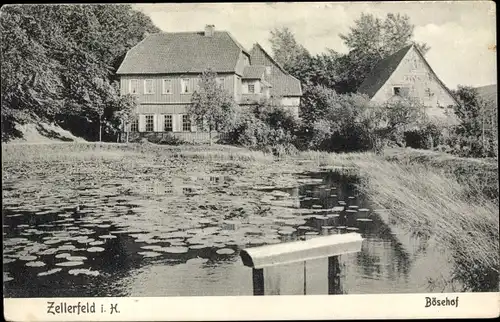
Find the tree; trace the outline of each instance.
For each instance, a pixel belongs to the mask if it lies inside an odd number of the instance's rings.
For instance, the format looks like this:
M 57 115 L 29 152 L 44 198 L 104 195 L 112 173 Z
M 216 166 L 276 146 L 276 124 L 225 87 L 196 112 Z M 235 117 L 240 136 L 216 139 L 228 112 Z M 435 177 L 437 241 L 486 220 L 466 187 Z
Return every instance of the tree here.
M 492 156 L 497 156 L 498 141 L 496 125 L 492 119 L 491 116 L 496 108 L 488 108 L 486 103 L 479 95 L 477 89 L 466 86 L 459 86 L 454 95 L 458 98 L 459 104 L 454 106 L 455 115 L 459 118 L 460 123 L 455 129 L 456 139 L 462 151 L 456 151 L 465 156 L 479 157 Z
M 385 58 L 406 46 L 412 44 L 416 44 L 424 55 L 430 48 L 425 44 L 418 44 L 413 42 L 413 38 L 414 26 L 407 15 L 389 13 L 383 21 L 370 14 L 362 14 L 360 18 L 356 20 L 354 25 L 347 34 L 340 34 L 341 38 L 349 49 L 349 53 L 344 58 L 342 64 L 339 64 L 342 68 L 340 72 L 342 75 L 344 86 L 348 86 L 350 91 L 355 91 L 370 72 L 380 60 Z
M 298 67 L 301 60 L 305 58 L 306 59 L 310 57 L 310 55 L 306 48 L 297 42 L 294 35 L 288 27 L 284 27 L 274 29 L 269 33 L 271 34 L 270 41 L 274 60 L 289 72 Z
M 2 134 L 12 128 L 12 124 L 32 121 L 38 119 L 57 122 L 66 128 L 81 135 L 85 133 L 84 127 L 91 129 L 90 138 L 102 138 L 102 125 L 111 122 L 105 118 L 113 113 L 107 113 L 110 104 L 116 106 L 119 96 L 112 84 L 119 57 L 138 42 L 149 32 L 159 31 L 146 15 L 132 9 L 130 5 L 10 5 L 2 7 L 0 19 L 2 38 Z
M 212 131 L 223 131 L 227 129 L 230 124 L 235 112 L 235 104 L 234 100 L 229 93 L 222 88 L 216 81 L 217 74 L 211 70 L 207 70 L 202 73 L 199 86 L 199 90 L 195 91 L 192 96 L 192 101 L 188 108 L 188 113 L 194 120 L 199 128 L 204 130 L 208 130 L 210 139 L 210 144 L 212 144 Z

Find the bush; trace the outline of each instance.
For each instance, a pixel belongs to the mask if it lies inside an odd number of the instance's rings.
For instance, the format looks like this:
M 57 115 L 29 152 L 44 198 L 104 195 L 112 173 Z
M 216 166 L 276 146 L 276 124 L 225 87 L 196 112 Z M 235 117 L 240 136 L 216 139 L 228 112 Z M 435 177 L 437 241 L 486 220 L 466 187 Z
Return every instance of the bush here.
M 296 136 L 295 134 L 298 128 L 298 123 L 294 116 L 287 110 L 280 106 L 268 102 L 264 102 L 240 112 L 230 130 L 223 134 L 221 142 L 229 144 L 240 145 L 250 148 L 258 149 L 270 152 L 274 154 L 291 153 L 296 150 L 295 145 L 292 149 Z
M 434 147 L 441 146 L 446 143 L 447 138 L 446 130 L 445 126 L 436 122 L 428 122 L 415 129 L 405 132 L 404 135 L 406 146 L 418 149 L 433 149 Z

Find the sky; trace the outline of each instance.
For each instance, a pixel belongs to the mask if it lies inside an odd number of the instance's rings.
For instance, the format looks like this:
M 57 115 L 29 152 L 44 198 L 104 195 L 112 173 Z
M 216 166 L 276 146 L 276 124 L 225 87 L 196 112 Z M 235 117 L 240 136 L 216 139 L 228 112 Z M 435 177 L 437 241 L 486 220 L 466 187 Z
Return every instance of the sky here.
M 454 89 L 459 85 L 478 86 L 496 84 L 496 24 L 495 19 L 496 7 L 493 1 L 413 2 L 364 2 L 252 3 L 144 4 L 136 4 L 135 8 L 147 14 L 156 26 L 165 32 L 202 31 L 206 24 L 214 24 L 216 30 L 229 31 L 248 51 L 257 41 L 271 54 L 269 39 L 270 31 L 277 27 L 287 27 L 295 34 L 296 40 L 314 54 L 322 53 L 328 47 L 344 54 L 348 49 L 338 35 L 348 33 L 350 28 L 362 13 L 370 13 L 382 19 L 389 13 L 407 14 L 414 25 L 414 41 L 427 43 L 431 49 L 426 55 L 427 60 L 436 73 L 449 88 Z

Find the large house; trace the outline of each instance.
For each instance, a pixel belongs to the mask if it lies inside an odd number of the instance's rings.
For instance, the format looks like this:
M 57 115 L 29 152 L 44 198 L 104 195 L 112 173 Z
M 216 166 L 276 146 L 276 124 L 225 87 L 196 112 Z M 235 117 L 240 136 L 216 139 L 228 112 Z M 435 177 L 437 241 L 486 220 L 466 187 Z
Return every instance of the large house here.
M 248 52 L 226 31 L 215 31 L 213 25 L 207 25 L 202 32 L 159 33 L 150 35 L 128 51 L 117 72 L 120 79 L 120 90 L 122 95 L 129 94 L 135 95 L 139 104 L 136 112 L 138 117 L 129 127 L 131 139 L 152 135 L 159 136 L 167 132 L 185 140 L 194 141 L 202 141 L 208 139 L 208 133 L 197 131 L 196 126 L 187 113 L 187 108 L 190 103 L 193 92 L 198 89 L 201 73 L 209 69 L 217 73 L 217 81 L 234 99 L 242 107 L 250 105 L 264 99 L 279 100 L 281 104 L 298 116 L 298 110 L 302 93 L 300 82 L 288 73 L 268 55 L 258 43 Z
M 375 103 L 383 103 L 395 100 L 400 100 L 411 99 L 416 100 L 424 106 L 426 112 L 430 117 L 448 121 L 455 122 L 452 107 L 458 103 L 449 90 L 438 77 L 428 63 L 418 48 L 414 45 L 410 45 L 405 47 L 388 57 L 382 60 L 377 64 L 358 89 L 358 92 L 365 94 Z

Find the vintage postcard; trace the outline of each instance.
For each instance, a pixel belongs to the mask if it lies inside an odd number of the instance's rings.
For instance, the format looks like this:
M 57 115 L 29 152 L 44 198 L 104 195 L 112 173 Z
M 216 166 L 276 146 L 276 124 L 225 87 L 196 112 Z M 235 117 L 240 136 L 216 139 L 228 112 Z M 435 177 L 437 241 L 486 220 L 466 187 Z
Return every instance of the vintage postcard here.
M 490 1 L 389 2 L 64 4 L 4 5 L 0 10 L 1 36 L 2 197 L 4 318 L 9 321 L 136 321 L 445 318 L 497 317 L 499 313 L 499 216 L 496 4 Z

